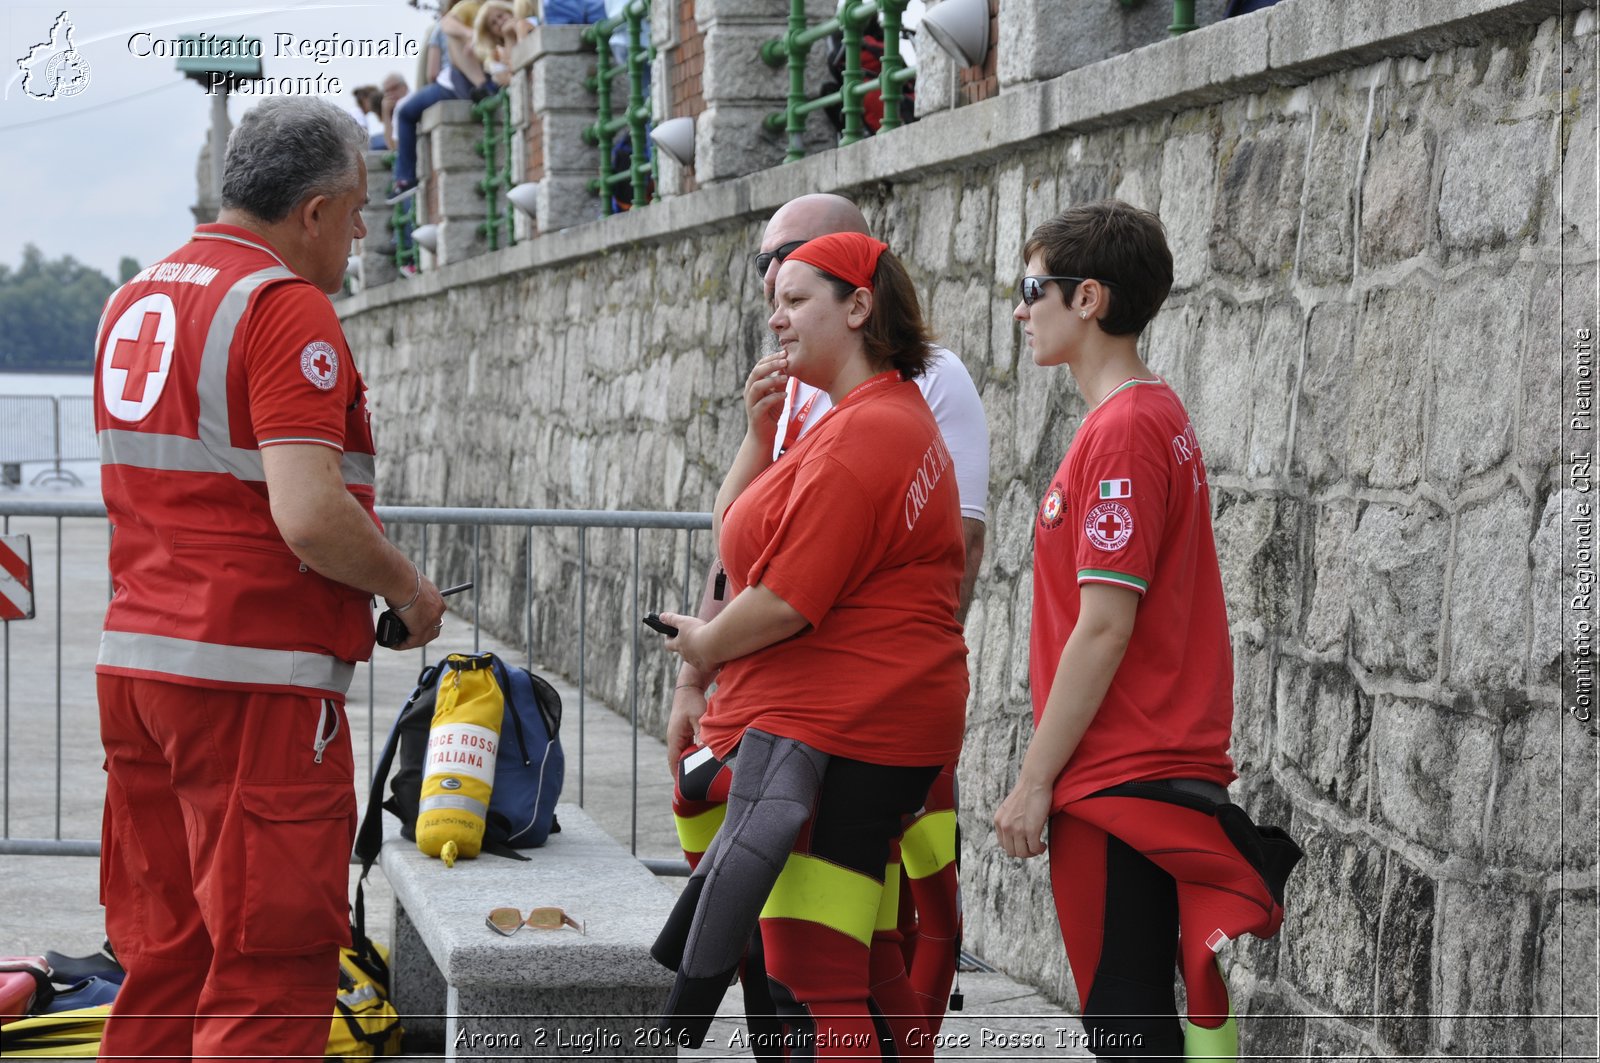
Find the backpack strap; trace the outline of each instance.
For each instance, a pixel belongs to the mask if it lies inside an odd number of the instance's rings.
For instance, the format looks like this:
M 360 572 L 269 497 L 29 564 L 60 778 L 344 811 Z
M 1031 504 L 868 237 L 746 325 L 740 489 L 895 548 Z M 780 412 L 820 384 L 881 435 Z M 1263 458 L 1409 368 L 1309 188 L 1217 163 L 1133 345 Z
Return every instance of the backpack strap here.
M 403 722 L 407 720 L 423 693 L 436 684 L 442 664 L 425 666 L 419 675 L 417 685 L 397 716 L 373 771 L 373 777 L 367 807 L 357 833 L 354 854 L 361 864 L 360 880 L 364 881 L 382 850 L 382 817 L 383 787 L 387 781 L 399 743 Z
M 367 934 L 364 903 L 364 883 L 358 881 L 351 925 L 352 948 L 342 955 L 380 987 L 385 999 L 391 994 L 390 969 L 388 963 Z
M 496 658 L 495 665 L 495 675 L 506 698 L 507 714 L 511 720 L 519 753 L 525 768 L 533 763 L 520 713 L 517 709 L 517 705 L 531 705 L 538 708 L 539 702 L 528 672 L 522 669 L 509 667 Z M 503 741 L 500 752 L 504 752 Z
M 519 754 L 525 767 L 531 764 L 526 737 L 516 705 L 524 696 L 532 700 L 533 690 L 524 670 L 507 666 L 497 655 L 486 654 L 493 675 L 505 701 L 506 715 L 511 721 Z M 508 845 L 490 839 L 486 832 L 479 851 L 522 862 L 528 862 L 530 858 L 523 855 Z M 500 753 L 504 756 L 507 752 L 502 735 Z

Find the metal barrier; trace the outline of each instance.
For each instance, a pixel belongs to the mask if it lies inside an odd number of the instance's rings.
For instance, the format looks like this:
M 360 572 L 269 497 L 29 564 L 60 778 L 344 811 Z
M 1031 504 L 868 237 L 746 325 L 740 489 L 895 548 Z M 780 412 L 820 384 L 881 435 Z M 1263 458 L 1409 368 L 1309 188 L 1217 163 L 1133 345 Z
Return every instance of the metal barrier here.
M 784 37 L 762 43 L 759 56 L 771 67 L 788 66 L 790 85 L 785 111 L 768 114 L 763 123 L 768 132 L 786 132 L 789 146 L 784 160 L 791 163 L 804 157 L 805 119 L 811 112 L 833 106 L 841 107 L 845 126 L 838 142 L 846 146 L 868 136 L 864 118 L 864 97 L 881 89 L 883 107 L 880 128 L 886 130 L 898 127 L 903 86 L 916 78 L 916 69 L 905 66 L 900 55 L 901 19 L 909 0 L 851 0 L 833 17 L 808 28 L 804 0 L 791 0 L 788 29 Z M 840 90 L 813 99 L 806 96 L 805 67 L 811 46 L 837 33 L 842 34 L 845 62 Z M 879 77 L 865 80 L 861 60 L 863 32 L 875 17 L 880 19 L 885 43 Z
M 632 207 L 650 203 L 654 166 L 649 157 L 648 128 L 652 115 L 645 88 L 646 72 L 655 50 L 643 41 L 643 28 L 650 14 L 650 0 L 632 0 L 618 15 L 586 27 L 582 38 L 597 48 L 596 74 L 584 83 L 597 95 L 597 122 L 583 131 L 584 142 L 599 148 L 599 177 L 590 181 L 590 190 L 601 196 L 606 213 L 618 213 L 613 190 L 630 185 Z M 629 136 L 631 152 L 629 168 L 613 174 L 611 156 L 616 135 L 625 131 Z M 628 74 L 628 104 L 621 114 L 612 113 L 612 80 L 618 72 Z M 612 33 L 626 25 L 628 33 L 627 61 L 623 68 L 614 64 L 609 42 Z
M 504 246 L 513 246 L 516 242 L 511 210 L 504 194 L 513 186 L 512 165 L 512 147 L 514 140 L 509 90 L 501 90 L 474 104 L 472 114 L 481 120 L 484 131 L 476 149 L 485 162 L 485 178 L 476 186 L 485 199 L 485 219 L 479 226 L 479 232 L 486 237 L 489 250 L 498 250 L 502 244 L 501 229 L 505 231 Z
M 49 462 L 51 467 L 36 473 L 33 484 L 56 482 L 78 485 L 82 482 L 76 474 L 62 467 L 64 461 L 98 460 L 98 446 L 95 439 L 93 398 L 89 396 L 0 396 L 0 466 L 19 466 L 24 463 Z
M 0 623 L 0 706 L 4 743 L 0 759 L 0 855 L 99 855 L 99 840 L 63 836 L 64 802 L 72 802 L 74 818 L 98 817 L 99 793 L 82 786 L 82 773 L 100 771 L 93 689 L 93 661 L 98 642 L 99 618 L 110 592 L 108 576 L 101 594 L 98 573 L 75 572 L 75 598 L 64 594 L 65 520 L 106 522 L 101 501 L 0 499 L 0 531 L 11 533 L 14 519 L 41 518 L 53 522 L 53 542 L 36 543 L 34 592 L 43 616 L 51 612 L 52 594 L 40 590 L 39 572 L 53 563 L 53 633 L 30 627 L 14 634 L 11 624 Z M 449 559 L 430 558 L 430 529 L 445 528 L 470 541 L 470 570 L 473 581 L 473 650 L 478 653 L 482 640 L 483 528 L 526 528 L 523 591 L 534 586 L 534 529 L 572 529 L 577 537 L 577 617 L 576 730 L 569 705 L 561 734 L 570 759 L 576 758 L 576 802 L 585 803 L 589 628 L 589 533 L 600 530 L 630 531 L 632 564 L 629 615 L 642 616 L 647 606 L 640 598 L 642 533 L 654 530 L 684 532 L 679 609 L 689 611 L 704 563 L 694 564 L 695 533 L 710 529 L 709 513 L 406 507 L 378 507 L 379 516 L 388 528 L 415 528 L 423 541 L 418 564 L 467 565 L 467 553 L 460 542 Z M 638 753 L 641 628 L 634 622 L 628 634 L 632 647 L 626 711 L 633 739 L 630 770 L 631 852 L 638 853 L 639 791 Z M 52 763 L 53 800 L 36 793 L 30 809 L 17 810 L 12 795 L 18 740 L 22 740 L 27 766 L 40 772 Z M 366 665 L 366 764 L 372 764 L 378 735 L 377 663 Z M 522 607 L 526 663 L 534 665 L 534 600 L 528 593 Z M 658 874 L 687 875 L 687 864 L 680 859 L 646 858 L 642 861 Z M 358 719 L 362 682 L 358 676 L 347 699 L 353 727 Z M 27 673 L 44 680 L 25 688 L 16 680 L 18 660 Z M 55 728 L 53 744 L 27 728 L 51 722 Z M 14 819 L 38 825 L 30 836 L 13 834 Z M 66 656 L 72 656 L 73 692 L 63 689 Z M 407 689 L 414 672 L 392 657 L 388 667 L 405 667 Z M 565 799 L 574 799 L 571 765 Z M 430 651 L 424 647 L 417 660 L 427 664 Z M 399 705 L 385 701 L 382 709 L 391 714 Z M 42 666 L 54 664 L 47 678 Z

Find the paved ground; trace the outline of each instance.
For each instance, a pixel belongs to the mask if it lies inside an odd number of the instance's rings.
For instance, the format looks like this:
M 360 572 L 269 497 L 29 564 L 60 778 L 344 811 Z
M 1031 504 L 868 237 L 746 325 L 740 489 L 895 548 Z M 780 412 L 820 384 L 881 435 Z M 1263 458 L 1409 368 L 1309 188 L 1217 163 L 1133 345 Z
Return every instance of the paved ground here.
M 97 840 L 104 787 L 94 703 L 93 662 L 107 589 L 104 563 L 106 528 L 103 520 L 62 520 L 47 518 L 11 518 L 5 532 L 31 534 L 38 616 L 0 627 L 0 709 L 4 722 L 4 745 L 0 752 L 0 835 L 8 839 Z M 551 676 L 564 698 L 563 744 L 569 760 L 564 800 L 577 801 L 614 837 L 643 857 L 680 858 L 670 816 L 670 784 L 661 741 L 633 734 L 627 720 Z M 103 937 L 95 858 L 85 856 L 0 855 L 0 955 L 38 954 L 48 949 L 79 955 L 97 950 Z M 967 1006 L 947 1020 L 937 1054 L 941 1058 L 1090 1057 L 1075 1041 L 1082 1027 L 1049 1001 L 1000 974 L 967 972 L 961 978 Z M 423 663 L 421 654 L 397 655 L 380 650 L 376 665 L 357 674 L 350 701 L 358 772 L 363 777 Z M 702 1058 L 749 1058 L 735 1035 L 743 1030 L 738 990 L 731 992 L 705 1049 L 689 1054 Z M 388 927 L 393 901 L 378 871 L 366 889 L 370 927 Z M 474 649 L 474 634 L 470 615 L 450 618 L 439 651 Z M 521 652 L 482 636 L 480 645 L 519 662 Z M 88 491 L 31 491 L 28 497 L 93 498 Z

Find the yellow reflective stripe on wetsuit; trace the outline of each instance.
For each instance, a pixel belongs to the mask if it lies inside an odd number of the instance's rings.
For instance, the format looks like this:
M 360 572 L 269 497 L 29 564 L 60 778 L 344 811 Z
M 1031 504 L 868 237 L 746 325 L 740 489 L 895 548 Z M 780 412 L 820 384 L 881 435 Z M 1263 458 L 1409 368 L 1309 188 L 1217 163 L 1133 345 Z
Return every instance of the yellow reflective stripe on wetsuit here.
M 926 878 L 939 872 L 956 859 L 956 813 L 952 810 L 943 810 L 923 815 L 905 831 L 900 843 L 902 862 L 909 877 L 913 879 Z
M 898 929 L 901 872 L 901 863 L 891 862 L 886 866 L 882 891 L 874 927 L 875 932 L 886 932 Z
M 726 803 L 719 803 L 705 811 L 691 816 L 674 816 L 674 821 L 681 848 L 687 853 L 704 853 L 720 828 L 726 816 Z
M 789 856 L 761 912 L 761 919 L 796 919 L 820 924 L 846 935 L 866 946 L 870 944 L 884 886 L 874 878 L 815 857 L 796 853 Z

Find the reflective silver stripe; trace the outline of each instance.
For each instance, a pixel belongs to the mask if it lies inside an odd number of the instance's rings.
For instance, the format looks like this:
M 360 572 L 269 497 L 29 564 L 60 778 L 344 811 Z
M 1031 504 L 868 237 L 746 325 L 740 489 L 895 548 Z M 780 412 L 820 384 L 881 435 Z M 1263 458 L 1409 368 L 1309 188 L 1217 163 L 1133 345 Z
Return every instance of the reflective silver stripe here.
M 295 278 L 295 274 L 285 268 L 271 267 L 246 276 L 229 289 L 212 317 L 202 353 L 200 369 L 196 383 L 199 402 L 198 439 L 211 450 L 221 469 L 243 480 L 259 481 L 265 479 L 259 452 L 253 449 L 242 451 L 231 446 L 227 386 L 230 349 L 239 323 L 248 307 L 250 298 L 261 285 L 273 280 Z
M 119 464 L 164 471 L 215 473 L 221 471 L 214 449 L 200 440 L 182 436 L 156 434 L 118 429 L 107 429 L 98 433 L 102 465 Z M 231 469 L 226 470 L 242 480 L 265 481 L 259 452 L 235 450 Z M 241 475 L 238 469 L 250 465 L 252 458 L 254 467 L 251 475 Z
M 472 798 L 460 795 L 436 795 L 422 798 L 419 804 L 419 814 L 437 810 L 464 811 L 485 819 L 488 807 L 486 803 Z
M 236 684 L 303 688 L 343 696 L 351 683 L 355 665 L 331 656 L 309 652 L 228 646 L 169 637 L 122 631 L 105 631 L 102 635 L 98 660 L 99 665 Z
M 109 428 L 98 433 L 102 465 L 118 464 L 175 472 L 219 472 L 214 447 L 209 447 L 199 440 L 181 436 L 163 435 Z M 343 453 L 341 457 L 341 474 L 344 484 L 352 486 L 372 486 L 375 482 L 375 460 L 372 455 Z M 234 457 L 233 475 L 242 480 L 264 482 L 264 468 L 259 452 L 229 448 Z M 250 464 L 254 469 L 254 475 L 243 476 L 236 470 Z

